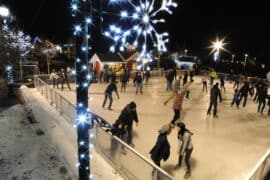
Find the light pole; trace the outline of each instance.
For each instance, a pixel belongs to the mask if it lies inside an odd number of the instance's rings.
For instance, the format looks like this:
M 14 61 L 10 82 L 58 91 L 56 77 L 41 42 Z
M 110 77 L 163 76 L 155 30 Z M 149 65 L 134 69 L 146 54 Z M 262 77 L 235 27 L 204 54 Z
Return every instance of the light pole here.
M 9 96 L 13 95 L 13 83 L 14 85 L 13 69 L 11 65 L 10 64 L 10 54 L 9 50 L 6 52 L 7 56 L 8 66 L 6 67 L 6 71 L 7 77 L 6 75 L 7 80 L 8 90 L 8 96 Z M 0 6 L 0 15 L 3 19 L 3 30 L 4 32 L 8 31 L 7 20 L 9 17 L 10 19 L 10 12 L 8 8 L 4 6 Z M 7 45 L 8 47 L 8 44 Z
M 0 6 L 0 16 L 3 20 L 3 25 L 2 29 L 5 31 L 8 31 L 7 19 L 11 18 L 9 9 L 8 8 L 4 6 Z
M 232 63 L 234 60 L 235 56 L 236 55 L 232 54 Z
M 248 55 L 249 54 L 245 54 L 244 57 L 245 57 L 244 62 L 244 73 L 246 70 L 246 66 Z
M 10 12 L 8 8 L 4 6 L 0 6 L 0 16 L 3 16 L 1 17 L 6 18 L 10 16 Z
M 232 54 L 231 64 L 231 68 L 230 72 L 233 73 L 234 73 L 234 60 L 235 56 L 236 55 Z
M 91 1 L 79 0 L 71 0 L 71 4 L 72 14 L 74 21 L 73 33 L 75 41 L 76 47 L 75 45 L 76 79 L 76 96 L 77 100 L 76 105 L 76 120 L 77 136 L 78 158 L 78 164 L 77 164 L 79 175 L 79 180 L 87 180 L 92 179 L 92 175 L 90 173 L 90 169 L 89 133 L 89 128 L 92 128 L 93 123 L 92 118 L 88 116 L 90 112 L 88 106 L 88 88 L 91 81 L 91 77 L 88 73 L 88 59 L 89 55 L 88 38 L 90 37 L 88 34 L 88 27 L 91 23 L 92 11 L 92 5 Z
M 212 50 L 210 54 L 214 53 L 214 59 L 215 61 L 220 60 L 220 50 L 223 50 L 228 51 L 223 47 L 227 44 L 224 43 L 224 39 L 220 40 L 217 38 L 216 41 L 213 41 L 211 46 L 209 47 L 213 49 Z
M 186 49 L 184 50 L 185 54 L 185 58 L 187 55 L 188 50 Z

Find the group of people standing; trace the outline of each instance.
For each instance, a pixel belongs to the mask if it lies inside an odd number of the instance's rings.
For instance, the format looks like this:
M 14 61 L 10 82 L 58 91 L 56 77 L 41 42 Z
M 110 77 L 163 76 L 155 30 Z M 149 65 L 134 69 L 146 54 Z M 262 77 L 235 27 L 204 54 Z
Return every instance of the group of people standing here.
M 61 84 L 61 90 L 65 89 L 64 88 L 64 84 L 65 82 L 69 90 L 71 90 L 70 84 L 69 83 L 68 74 L 67 70 L 65 70 L 62 68 L 61 70 L 56 72 L 54 68 L 51 73 L 49 78 L 52 82 L 53 86 L 54 89 L 55 87 L 59 89 L 59 84 Z
M 186 167 L 186 171 L 184 177 L 185 178 L 189 178 L 191 175 L 190 160 L 191 154 L 193 150 L 192 135 L 194 134 L 189 130 L 188 130 L 183 122 L 178 122 L 177 121 L 176 126 L 178 129 L 177 138 L 179 142 L 178 154 L 179 154 L 178 160 L 173 170 L 177 170 L 181 167 L 183 159 L 184 158 L 185 163 Z M 170 154 L 170 145 L 167 137 L 171 132 L 174 127 L 172 124 L 166 124 L 158 131 L 159 133 L 157 140 L 150 152 L 151 156 L 151 158 L 156 165 L 160 166 L 161 159 L 165 161 L 169 158 Z M 152 175 L 154 175 L 155 171 L 154 172 L 153 170 Z

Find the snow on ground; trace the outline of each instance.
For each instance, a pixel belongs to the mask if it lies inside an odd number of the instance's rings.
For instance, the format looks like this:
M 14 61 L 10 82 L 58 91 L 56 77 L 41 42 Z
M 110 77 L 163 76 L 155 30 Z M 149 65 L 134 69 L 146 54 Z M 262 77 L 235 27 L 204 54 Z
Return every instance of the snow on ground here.
M 65 161 L 67 166 L 69 170 L 68 172 L 73 175 L 70 179 L 76 179 L 77 169 L 76 165 L 77 161 L 77 148 L 76 144 L 77 140 L 76 133 L 76 129 L 71 126 L 55 109 L 53 106 L 52 106 L 43 98 L 40 95 L 35 89 L 21 88 L 21 91 L 24 98 L 28 107 L 33 110 L 34 117 L 39 121 L 39 127 L 45 131 L 45 135 L 49 137 L 50 141 L 39 141 L 36 146 L 40 146 L 44 147 L 40 150 L 46 150 L 51 143 L 55 146 L 54 151 L 48 148 L 48 153 L 56 151 L 61 155 L 56 159 Z M 109 179 L 120 180 L 124 179 L 120 175 L 116 174 L 114 169 L 95 151 L 92 151 L 94 157 L 91 161 L 91 169 L 94 179 L 101 180 L 107 180 Z M 58 177 L 50 179 L 57 180 L 64 178 Z M 36 160 L 40 156 L 34 156 L 32 160 Z M 28 151 L 29 152 L 33 148 L 29 148 Z M 43 179 L 49 179 L 47 178 L 40 178 Z M 57 168 L 53 170 L 57 171 Z M 31 178 L 35 180 L 35 178 Z
M 67 180 L 71 180 L 72 176 L 66 164 L 62 159 L 58 150 L 51 142 L 48 133 L 41 123 L 31 123 L 28 119 L 23 105 L 18 104 L 6 109 L 0 109 L 0 180 L 28 180 L 32 179 L 37 180 L 56 180 L 60 179 Z
M 185 99 L 181 116 L 181 120 L 185 122 L 187 127 L 194 133 L 193 138 L 194 149 L 192 154 L 191 163 L 192 175 L 190 179 L 195 180 L 233 180 L 244 179 L 246 175 L 253 167 L 270 146 L 270 130 L 270 117 L 266 115 L 267 106 L 264 115 L 256 113 L 258 104 L 254 104 L 250 97 L 247 103 L 247 107 L 238 109 L 230 107 L 233 91 L 232 84 L 226 82 L 226 92 L 222 93 L 223 97 L 223 102 L 218 105 L 218 112 L 219 118 L 212 118 L 212 116 L 207 116 L 206 113 L 209 103 L 209 93 L 202 93 L 201 79 L 196 76 L 195 81 L 191 87 L 190 99 Z M 114 100 L 111 111 L 101 107 L 104 97 L 104 91 L 107 85 L 105 84 L 92 84 L 89 90 L 89 106 L 92 111 L 112 123 L 116 120 L 124 106 L 129 102 L 134 100 L 137 104 L 137 110 L 140 122 L 138 127 L 134 126 L 134 139 L 135 149 L 146 157 L 150 159 L 149 152 L 156 140 L 158 130 L 162 125 L 171 121 L 173 116 L 172 101 L 165 106 L 162 103 L 172 94 L 166 90 L 166 83 L 164 77 L 153 77 L 150 81 L 148 85 L 144 86 L 144 95 L 136 94 L 132 83 L 129 83 L 126 92 L 121 92 L 119 101 L 113 93 Z M 177 179 L 182 179 L 184 172 L 183 168 L 177 171 L 172 170 L 177 161 L 178 156 L 177 151 L 178 144 L 177 139 L 177 131 L 175 128 L 169 138 L 171 146 L 171 155 L 168 161 L 161 163 L 163 168 L 170 173 Z M 72 87 L 73 91 L 66 90 L 60 91 L 64 96 L 69 98 L 71 102 L 75 103 L 75 86 L 73 83 Z

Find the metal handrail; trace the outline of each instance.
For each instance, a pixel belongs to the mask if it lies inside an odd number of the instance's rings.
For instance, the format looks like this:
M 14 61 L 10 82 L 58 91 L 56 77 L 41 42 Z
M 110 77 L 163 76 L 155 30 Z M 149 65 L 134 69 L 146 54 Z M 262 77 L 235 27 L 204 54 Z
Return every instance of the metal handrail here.
M 270 158 L 270 148 L 260 159 L 256 164 L 253 169 L 249 172 L 246 178 L 246 180 L 253 180 L 253 178 L 261 167 L 262 166 L 263 166 L 266 161 Z

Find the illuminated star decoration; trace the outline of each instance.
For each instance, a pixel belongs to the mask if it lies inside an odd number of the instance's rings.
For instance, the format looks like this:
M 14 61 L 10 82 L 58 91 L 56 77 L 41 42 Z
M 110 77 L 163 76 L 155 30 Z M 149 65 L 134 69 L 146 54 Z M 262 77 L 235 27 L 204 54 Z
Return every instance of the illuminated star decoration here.
M 223 47 L 228 43 L 224 43 L 225 39 L 226 38 L 224 38 L 220 40 L 217 38 L 216 41 L 212 41 L 211 44 L 213 44 L 209 47 L 212 49 L 210 53 L 210 55 L 213 54 L 214 58 L 215 61 L 219 59 L 219 54 L 221 49 L 222 50 L 228 52 L 229 52 L 228 50 Z
M 110 49 L 111 52 L 115 52 L 117 50 L 124 51 L 125 48 L 131 44 L 132 46 L 140 52 L 137 61 L 147 59 L 151 61 L 151 56 L 149 52 L 152 48 L 148 45 L 152 43 L 155 49 L 156 47 L 158 51 L 162 53 L 167 51 L 165 44 L 169 41 L 167 32 L 159 33 L 155 27 L 156 24 L 161 23 L 165 23 L 165 19 L 156 17 L 162 12 L 172 14 L 171 8 L 177 7 L 177 4 L 171 0 L 164 0 L 158 5 L 155 4 L 155 0 L 146 1 L 142 2 L 143 1 L 121 0 L 110 0 L 110 4 L 123 3 L 128 4 L 132 9 L 132 11 L 128 10 L 124 10 L 117 14 L 121 20 L 130 20 L 134 24 L 130 29 L 125 30 L 118 26 L 114 24 L 109 25 L 109 30 L 104 32 L 104 35 L 112 39 L 114 42 Z

